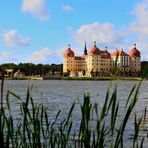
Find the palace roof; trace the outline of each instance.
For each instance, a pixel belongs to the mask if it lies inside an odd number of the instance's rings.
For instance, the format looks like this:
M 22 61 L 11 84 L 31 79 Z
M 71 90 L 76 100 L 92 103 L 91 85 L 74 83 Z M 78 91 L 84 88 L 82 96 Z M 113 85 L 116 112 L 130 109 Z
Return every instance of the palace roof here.
M 105 49 L 106 50 L 102 50 L 101 53 L 101 58 L 106 59 L 111 59 L 111 54 Z
M 137 51 L 136 44 L 134 44 L 134 48 L 132 48 L 129 52 L 129 56 L 132 57 L 140 57 L 140 51 L 138 49 Z
M 64 51 L 64 56 L 70 57 L 74 57 L 74 53 L 72 49 L 71 51 L 70 44 L 68 49 Z
M 96 46 L 96 42 L 94 42 L 94 47 L 90 48 L 89 51 L 89 55 L 99 55 L 100 53 L 100 49 Z
M 111 57 L 122 56 L 130 56 L 128 54 L 123 51 L 123 49 L 118 50 L 117 48 L 117 50 L 111 53 Z

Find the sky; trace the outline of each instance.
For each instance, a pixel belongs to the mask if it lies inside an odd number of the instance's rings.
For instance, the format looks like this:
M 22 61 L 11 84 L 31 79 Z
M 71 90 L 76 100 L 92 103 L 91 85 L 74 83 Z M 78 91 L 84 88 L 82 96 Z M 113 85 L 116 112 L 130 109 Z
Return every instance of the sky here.
M 98 49 L 103 49 L 106 45 L 109 51 L 111 52 L 117 49 L 123 49 L 127 54 L 135 42 L 138 50 L 141 52 L 141 60 L 148 60 L 148 0 L 0 0 L 0 64 L 5 63 L 26 63 L 26 62 L 38 64 L 38 63 L 47 64 L 57 63 L 56 64 L 62 63 L 63 59 L 63 52 L 68 48 L 68 44 L 71 44 L 71 48 L 75 53 L 75 55 L 83 55 L 84 44 L 86 40 L 88 50 L 93 46 L 93 42 L 96 41 Z

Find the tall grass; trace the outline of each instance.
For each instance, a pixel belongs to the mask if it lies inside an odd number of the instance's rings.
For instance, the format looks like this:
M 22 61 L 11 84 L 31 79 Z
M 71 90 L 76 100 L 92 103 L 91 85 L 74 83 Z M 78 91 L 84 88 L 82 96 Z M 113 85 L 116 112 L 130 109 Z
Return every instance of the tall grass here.
M 98 148 L 109 147 L 114 148 L 123 147 L 127 143 L 126 134 L 126 129 L 128 121 L 138 99 L 138 93 L 141 81 L 138 86 L 133 86 L 125 104 L 124 112 L 122 117 L 119 121 L 120 103 L 117 98 L 117 86 L 111 94 L 108 88 L 104 103 L 101 109 L 97 104 L 91 103 L 91 97 L 87 94 L 84 95 L 83 104 L 79 103 L 80 110 L 81 116 L 80 124 L 78 128 L 78 132 L 73 131 L 73 123 L 76 121 L 72 117 L 76 104 L 73 103 L 65 119 L 59 120 L 61 112 L 60 110 L 55 117 L 54 121 L 50 119 L 50 114 L 43 104 L 39 104 L 35 103 L 31 95 L 31 89 L 28 89 L 26 95 L 26 100 L 24 101 L 18 96 L 14 92 L 8 91 L 6 97 L 6 103 L 7 104 L 3 105 L 3 83 L 1 89 L 1 99 L 0 122 L 0 147 L 5 148 L 13 147 L 14 148 L 26 148 L 57 147 L 64 148 L 68 147 L 93 148 Z M 134 131 L 131 130 L 132 140 L 130 147 L 136 148 L 139 147 L 143 147 L 144 137 L 139 138 L 139 132 L 141 123 L 143 119 L 143 116 L 139 117 L 135 114 L 134 121 Z M 19 107 L 20 111 L 19 119 L 15 120 L 12 114 L 12 112 L 10 100 L 12 97 L 17 99 L 20 103 Z

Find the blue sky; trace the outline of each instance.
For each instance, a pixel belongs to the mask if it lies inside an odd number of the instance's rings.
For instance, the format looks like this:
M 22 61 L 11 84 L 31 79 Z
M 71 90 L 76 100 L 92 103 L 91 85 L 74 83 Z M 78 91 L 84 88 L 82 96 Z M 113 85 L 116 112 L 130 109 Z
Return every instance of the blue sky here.
M 7 0 L 1 0 L 0 11 L 0 57 L 1 55 L 0 63 L 6 63 L 11 62 L 18 63 L 22 62 L 43 63 L 62 63 L 63 51 L 67 48 L 67 44 L 71 43 L 71 47 L 74 51 L 76 55 L 83 55 L 84 42 L 86 41 L 88 49 L 93 45 L 93 41 L 97 41 L 97 46 L 101 49 L 107 46 L 109 51 L 122 48 L 128 53 L 132 47 L 133 43 L 137 43 L 137 48 L 141 51 L 142 55 L 142 60 L 148 60 L 148 18 L 148 0 L 70 0 Z

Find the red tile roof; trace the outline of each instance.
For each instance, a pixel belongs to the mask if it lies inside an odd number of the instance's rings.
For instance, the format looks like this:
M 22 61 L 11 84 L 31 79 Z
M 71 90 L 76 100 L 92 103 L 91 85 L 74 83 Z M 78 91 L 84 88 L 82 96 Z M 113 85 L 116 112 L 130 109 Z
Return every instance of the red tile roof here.
M 123 49 L 118 50 L 117 48 L 117 50 L 111 53 L 111 57 L 122 56 L 130 56 L 128 54 L 123 51 Z
M 64 56 L 73 57 L 74 56 L 74 52 L 69 48 L 68 49 L 64 51 Z
M 102 50 L 101 53 L 101 58 L 106 59 L 111 59 L 111 54 L 106 50 Z
M 135 47 L 131 49 L 129 53 L 129 56 L 132 57 L 140 57 L 140 51 L 135 48 L 137 47 Z
M 93 47 L 89 49 L 89 54 L 92 55 L 99 55 L 100 53 L 99 47 L 98 49 L 96 46 Z

